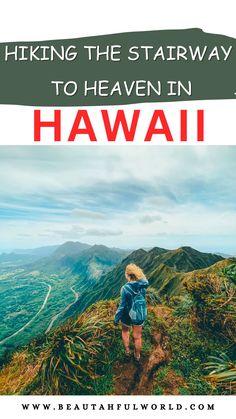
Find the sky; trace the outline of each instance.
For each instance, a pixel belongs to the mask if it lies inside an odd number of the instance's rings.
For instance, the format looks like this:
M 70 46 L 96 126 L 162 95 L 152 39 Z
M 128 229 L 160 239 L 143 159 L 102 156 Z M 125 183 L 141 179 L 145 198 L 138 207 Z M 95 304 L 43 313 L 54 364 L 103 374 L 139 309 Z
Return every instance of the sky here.
M 34 146 L 1 146 L 0 159 L 0 252 L 62 243 L 70 240 L 130 249 L 144 248 L 157 246 L 171 249 L 186 245 L 208 252 L 221 252 L 236 256 L 236 147 L 231 146 L 173 146 L 167 147 L 121 146 L 111 147 L 105 146 L 61 147 L 51 146 L 38 147 Z

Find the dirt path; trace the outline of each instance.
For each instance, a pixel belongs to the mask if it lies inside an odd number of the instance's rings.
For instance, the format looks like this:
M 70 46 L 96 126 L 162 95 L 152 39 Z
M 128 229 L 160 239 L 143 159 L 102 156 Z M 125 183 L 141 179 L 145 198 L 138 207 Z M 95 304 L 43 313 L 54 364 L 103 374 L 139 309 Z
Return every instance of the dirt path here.
M 114 394 L 118 395 L 148 395 L 152 394 L 153 384 L 153 375 L 160 366 L 168 362 L 171 357 L 171 351 L 168 338 L 157 332 L 153 335 L 154 346 L 153 344 L 153 349 L 150 355 L 143 354 L 139 367 L 135 363 L 132 359 L 129 363 L 119 364 L 115 365 L 114 369 L 115 381 L 115 390 Z
M 133 360 L 127 363 L 122 364 L 118 363 L 114 366 L 115 386 L 114 395 L 148 395 L 152 394 L 153 386 L 153 376 L 159 367 L 167 363 L 171 358 L 171 349 L 169 339 L 166 335 L 157 330 L 153 332 L 152 338 L 153 348 L 151 354 L 143 354 L 139 367 L 135 364 Z M 158 306 L 152 309 L 158 317 L 162 317 L 167 323 L 171 321 L 171 310 L 162 306 Z M 175 389 L 171 389 L 171 395 L 176 393 Z

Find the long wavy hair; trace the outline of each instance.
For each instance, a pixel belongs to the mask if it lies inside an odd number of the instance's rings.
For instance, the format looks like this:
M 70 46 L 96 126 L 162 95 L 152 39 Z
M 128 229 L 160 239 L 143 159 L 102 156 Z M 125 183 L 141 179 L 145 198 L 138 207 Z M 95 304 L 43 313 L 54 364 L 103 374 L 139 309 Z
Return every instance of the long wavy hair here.
M 131 280 L 136 281 L 140 280 L 145 277 L 145 275 L 143 271 L 140 267 L 133 263 L 132 263 L 128 265 L 127 264 L 125 271 L 125 273 L 129 276 Z

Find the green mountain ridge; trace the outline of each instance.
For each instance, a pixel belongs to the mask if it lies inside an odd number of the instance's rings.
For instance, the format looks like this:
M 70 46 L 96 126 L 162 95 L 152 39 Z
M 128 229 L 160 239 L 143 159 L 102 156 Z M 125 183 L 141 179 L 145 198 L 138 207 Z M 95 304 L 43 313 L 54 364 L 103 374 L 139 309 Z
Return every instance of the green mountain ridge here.
M 43 258 L 43 257 L 47 257 L 51 255 L 60 246 L 56 245 L 46 246 L 38 248 L 30 249 L 16 249 L 9 253 L 4 253 L 0 254 L 0 273 L 8 270 L 26 265 L 37 261 Z
M 81 313 L 92 304 L 98 301 L 112 299 L 119 296 L 121 286 L 125 283 L 124 271 L 127 263 L 135 263 L 143 268 L 150 282 L 151 287 L 155 289 L 159 296 L 169 297 L 176 295 L 182 296 L 185 292 L 184 283 L 186 273 L 222 260 L 224 258 L 214 255 L 202 253 L 190 248 L 185 247 L 175 250 L 169 250 L 157 247 L 149 250 L 139 249 L 127 255 L 128 251 L 108 247 L 101 245 L 88 246 L 75 242 L 67 242 L 56 250 L 50 257 L 42 259 L 32 264 L 5 274 L 0 275 L 0 288 L 3 296 L 1 309 L 2 325 L 0 336 L 0 356 L 12 351 L 18 346 L 22 346 L 34 338 L 48 330 L 54 329 L 68 319 Z M 41 309 L 49 292 L 45 308 Z M 183 271 L 177 271 L 173 268 L 177 267 Z M 37 316 L 32 322 L 33 316 Z M 29 326 L 25 326 L 30 321 Z M 194 266 L 194 257 L 196 261 Z
M 102 275 L 98 282 L 91 288 L 89 293 L 82 294 L 79 300 L 71 310 L 70 314 L 82 311 L 91 304 L 101 300 L 116 298 L 119 294 L 121 286 L 125 283 L 124 271 L 127 264 L 134 263 L 138 265 L 143 269 L 145 274 L 150 281 L 150 285 L 158 291 L 160 295 L 167 294 L 170 296 L 174 294 L 180 294 L 184 292 L 183 282 L 185 273 L 193 271 L 197 269 L 203 269 L 219 261 L 224 260 L 223 257 L 213 254 L 200 252 L 190 247 L 185 246 L 174 250 L 169 250 L 157 247 L 147 251 L 143 249 L 136 250 L 129 255 L 116 266 L 108 272 Z
M 90 248 L 92 246 L 88 244 L 80 242 L 67 241 L 58 247 L 57 248 L 53 253 L 51 256 L 55 258 L 61 258 L 65 256 L 68 256 L 80 254 L 83 251 Z
M 236 328 L 235 314 L 236 310 L 235 288 L 236 280 L 236 259 L 225 259 L 205 268 L 184 273 L 186 293 L 178 298 L 174 294 L 168 301 L 162 301 L 153 287 L 147 291 L 148 315 L 143 331 L 143 343 L 141 363 L 138 367 L 131 359 L 129 363 L 124 363 L 120 328 L 114 327 L 113 320 L 119 299 L 99 301 L 92 305 L 82 314 L 71 319 L 45 336 L 40 337 L 12 355 L 4 364 L 0 371 L 0 394 L 61 395 L 221 395 L 231 395 L 236 393 L 236 361 L 236 342 L 235 338 Z M 159 266 L 161 271 L 173 269 L 161 263 Z M 145 256 L 142 250 L 134 253 L 137 254 Z
M 18 268 L 14 267 L 12 272 L 9 270 L 0 274 L 0 289 L 2 297 L 0 316 L 1 320 L 0 343 L 0 358 L 7 352 L 14 350 L 17 346 L 21 346 L 42 333 L 63 323 L 65 318 L 70 317 L 70 310 L 78 300 L 83 295 L 99 280 L 100 276 L 120 262 L 127 252 L 120 249 L 109 248 L 101 245 L 90 246 L 80 242 L 67 242 L 58 248 L 50 256 Z
M 115 249 L 109 248 L 103 245 L 89 245 L 85 243 L 75 242 L 67 242 L 57 248 L 55 252 L 51 255 L 38 261 L 29 268 L 34 269 L 47 273 L 62 272 L 66 271 L 68 274 L 75 275 L 80 275 L 84 279 L 88 279 L 97 278 L 101 273 L 122 260 L 122 259 L 127 253 L 127 251 L 120 249 Z

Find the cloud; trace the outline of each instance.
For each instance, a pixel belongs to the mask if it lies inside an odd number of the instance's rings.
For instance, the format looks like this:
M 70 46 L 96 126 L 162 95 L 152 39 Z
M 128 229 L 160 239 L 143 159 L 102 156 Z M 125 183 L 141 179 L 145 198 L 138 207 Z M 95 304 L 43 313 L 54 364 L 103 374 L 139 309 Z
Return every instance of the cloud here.
M 158 215 L 145 215 L 140 218 L 140 222 L 143 224 L 148 224 L 153 223 L 157 221 L 161 221 L 162 223 L 166 223 L 168 222 L 164 220 L 162 216 Z
M 88 228 L 75 225 L 73 225 L 68 228 L 66 225 L 64 229 L 55 229 L 50 232 L 55 234 L 59 237 L 63 239 L 75 239 L 79 240 L 80 238 L 88 236 L 92 236 L 96 237 L 97 236 L 101 237 L 116 236 L 123 234 L 124 233 L 120 230 L 116 230 L 107 228 L 98 228 L 88 227 Z
M 58 148 L 47 146 L 39 148 L 34 146 L 18 147 L 1 147 L 0 162 L 0 210 L 1 248 L 23 246 L 36 246 L 68 239 L 79 239 L 86 236 L 92 242 L 94 237 L 101 237 L 101 242 L 111 246 L 115 237 L 115 242 L 124 247 L 149 246 L 160 233 L 175 234 L 204 234 L 208 236 L 215 234 L 227 234 L 235 237 L 236 229 L 236 173 L 235 169 L 236 147 L 199 146 L 183 147 L 132 147 L 63 147 Z M 223 249 L 223 242 L 218 246 Z
M 98 236 L 102 237 L 113 236 L 118 236 L 123 234 L 123 232 L 119 230 L 100 229 L 99 229 L 92 228 L 90 229 L 85 230 L 85 235 L 88 236 Z
M 89 210 L 79 209 L 77 208 L 72 210 L 72 215 L 77 217 L 81 219 L 90 219 L 94 220 L 95 219 L 99 219 L 103 220 L 106 219 L 107 216 L 106 215 L 95 211 Z
M 77 240 L 84 235 L 85 229 L 82 227 L 75 225 L 69 226 L 65 225 L 64 229 L 57 229 L 51 230 L 51 233 L 64 240 L 77 239 Z

